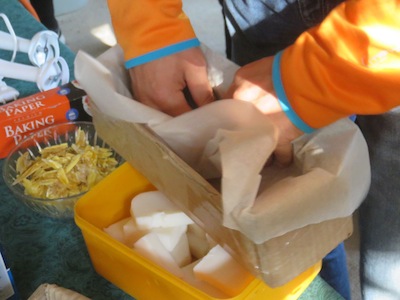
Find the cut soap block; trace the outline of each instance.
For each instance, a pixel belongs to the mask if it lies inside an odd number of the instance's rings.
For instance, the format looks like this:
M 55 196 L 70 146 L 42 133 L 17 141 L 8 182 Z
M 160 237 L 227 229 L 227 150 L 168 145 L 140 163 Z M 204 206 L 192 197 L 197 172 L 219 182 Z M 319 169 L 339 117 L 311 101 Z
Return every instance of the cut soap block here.
M 104 229 L 105 232 L 118 241 L 122 243 L 125 243 L 125 236 L 123 228 L 124 226 L 131 218 L 126 218 L 112 224 Z
M 105 232 L 115 239 L 129 247 L 133 247 L 134 242 L 135 242 L 140 238 L 148 232 L 146 230 L 142 230 L 137 227 L 134 221 L 130 216 L 121 220 L 117 222 L 112 224 L 104 229 Z
M 143 236 L 149 232 L 146 230 L 139 229 L 135 222 L 136 221 L 132 219 L 134 218 L 129 218 L 129 219 L 123 226 L 123 230 L 125 242 L 126 246 L 133 247 L 134 243 Z
M 159 191 L 152 191 L 148 192 L 145 192 L 138 195 L 133 198 L 131 204 L 131 214 L 139 228 L 148 230 L 159 227 L 171 227 L 191 224 L 194 222 L 162 193 Z
M 182 268 L 183 274 L 183 280 L 185 281 L 194 287 L 207 294 L 208 295 L 218 299 L 224 299 L 229 298 L 229 296 L 221 291 L 221 290 L 215 287 L 204 281 L 197 279 L 194 274 L 193 270 L 194 266 L 199 262 L 197 261 L 194 262 Z
M 228 252 L 223 249 L 220 245 L 216 245 L 211 249 L 207 255 L 203 257 L 193 270 L 195 277 L 206 282 L 232 297 L 238 295 L 255 277 L 233 259 Z
M 160 241 L 164 246 L 170 253 L 180 267 L 187 265 L 191 262 L 191 255 L 189 247 L 188 239 L 186 235 L 187 225 L 183 225 L 179 226 L 160 228 L 155 228 L 152 230 L 158 237 Z
M 150 232 L 138 240 L 134 245 L 134 249 L 142 255 L 147 258 L 151 260 L 160 266 L 164 268 L 173 274 L 181 278 L 183 274 L 182 271 L 170 253 L 164 246 L 159 239 L 156 233 Z

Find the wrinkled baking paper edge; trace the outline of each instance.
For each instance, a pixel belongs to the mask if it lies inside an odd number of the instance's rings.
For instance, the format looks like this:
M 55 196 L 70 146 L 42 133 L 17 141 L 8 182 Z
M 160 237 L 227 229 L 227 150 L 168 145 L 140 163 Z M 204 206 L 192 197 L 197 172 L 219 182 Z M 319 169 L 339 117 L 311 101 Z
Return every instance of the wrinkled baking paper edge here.
M 90 299 L 72 290 L 61 287 L 55 284 L 54 284 L 45 283 L 40 285 L 28 299 L 29 300 L 90 300 Z
M 75 77 L 90 97 L 97 109 L 113 118 L 126 121 L 146 124 L 169 145 L 171 149 L 203 176 L 207 179 L 220 176 L 222 170 L 221 189 L 224 213 L 223 225 L 229 228 L 239 230 L 255 243 L 260 244 L 272 238 L 305 226 L 336 218 L 350 216 L 360 204 L 368 191 L 370 183 L 370 169 L 367 145 L 358 127 L 349 120 L 344 119 L 311 134 L 302 136 L 294 142 L 294 163 L 288 168 L 264 167 L 276 144 L 276 131 L 267 118 L 250 103 L 230 99 L 217 101 L 174 118 L 133 100 L 128 88 L 129 84 L 128 74 L 123 67 L 123 59 L 121 50 L 117 45 L 95 59 L 81 51 L 77 55 L 75 62 Z M 229 85 L 238 66 L 202 45 L 208 64 L 210 81 L 217 94 L 222 95 Z

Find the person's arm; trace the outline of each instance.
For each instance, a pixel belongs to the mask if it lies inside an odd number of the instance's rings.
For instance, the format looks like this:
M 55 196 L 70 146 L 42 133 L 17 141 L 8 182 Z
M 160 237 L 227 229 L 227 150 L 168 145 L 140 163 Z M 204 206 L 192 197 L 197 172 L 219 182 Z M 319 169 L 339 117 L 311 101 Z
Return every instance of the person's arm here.
M 182 11 L 182 4 L 180 0 L 108 0 L 108 5 L 117 41 L 124 51 L 125 64 L 128 69 L 144 63 L 188 49 L 199 46 L 199 42 L 195 35 L 188 18 Z
M 285 164 L 290 163 L 292 156 L 291 141 L 305 132 L 310 133 L 339 119 L 355 114 L 376 114 L 385 112 L 400 104 L 400 11 L 400 0 L 350 0 L 340 5 L 318 26 L 302 34 L 295 43 L 274 57 L 263 58 L 239 69 L 230 88 L 225 96 L 252 102 L 274 122 L 280 133 L 278 146 L 274 153 L 278 162 Z
M 279 135 L 277 144 L 274 153 L 274 162 L 283 166 L 290 164 L 293 156 L 292 141 L 305 133 L 294 125 L 282 109 L 282 105 L 278 101 L 277 96 L 274 89 L 272 77 L 273 61 L 274 57 L 266 57 L 241 67 L 236 73 L 233 82 L 223 97 L 227 99 L 231 98 L 244 101 L 251 102 L 262 112 L 263 112 L 274 125 L 278 131 Z
M 196 105 L 200 106 L 213 101 L 213 93 L 208 81 L 205 58 L 198 47 L 200 43 L 196 37 L 189 20 L 182 10 L 182 4 L 180 0 L 107 0 L 117 40 L 124 52 L 125 64 L 131 75 L 133 92 L 136 99 L 148 105 L 172 115 L 177 115 L 190 110 L 190 105 L 185 101 L 184 89 L 188 89 Z
M 344 117 L 354 114 L 380 114 L 400 104 L 400 0 L 351 0 L 345 2 L 332 11 L 322 23 L 301 35 L 294 44 L 275 57 L 273 74 L 275 91 L 284 108 L 287 109 L 287 115 L 296 126 L 306 132 L 310 132 L 314 129 L 322 127 Z

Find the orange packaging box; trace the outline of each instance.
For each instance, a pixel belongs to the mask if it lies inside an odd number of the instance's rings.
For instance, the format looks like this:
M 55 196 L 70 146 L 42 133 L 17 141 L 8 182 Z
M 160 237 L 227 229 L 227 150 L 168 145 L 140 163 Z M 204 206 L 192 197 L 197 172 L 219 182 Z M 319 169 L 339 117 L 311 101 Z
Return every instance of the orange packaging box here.
M 47 91 L 37 93 L 24 98 L 19 99 L 4 105 L 0 106 L 0 158 L 6 157 L 11 149 L 22 140 L 32 133 L 49 126 L 70 121 L 91 121 L 91 116 L 88 109 L 85 91 L 78 86 L 74 81 L 61 86 Z

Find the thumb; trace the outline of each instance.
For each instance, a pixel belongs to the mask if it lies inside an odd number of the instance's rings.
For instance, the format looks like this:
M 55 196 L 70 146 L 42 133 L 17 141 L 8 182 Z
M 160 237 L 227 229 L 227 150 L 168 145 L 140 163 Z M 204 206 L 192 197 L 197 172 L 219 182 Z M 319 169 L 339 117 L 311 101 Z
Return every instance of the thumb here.
M 293 160 L 293 146 L 291 142 L 287 142 L 289 143 L 282 144 L 277 146 L 274 152 L 274 160 L 276 164 L 283 167 L 287 166 L 291 164 Z
M 182 91 L 186 100 L 187 104 L 193 109 L 194 109 L 214 101 L 214 95 L 212 91 L 212 89 L 210 92 L 206 91 L 205 93 L 201 93 L 200 95 L 196 94 L 196 98 L 194 98 L 191 92 L 187 86 Z
M 215 100 L 212 88 L 209 81 L 206 68 L 197 67 L 195 70 L 191 69 L 186 73 L 186 81 L 187 89 L 183 90 L 183 91 L 190 106 L 194 106 L 199 107 L 207 104 Z

